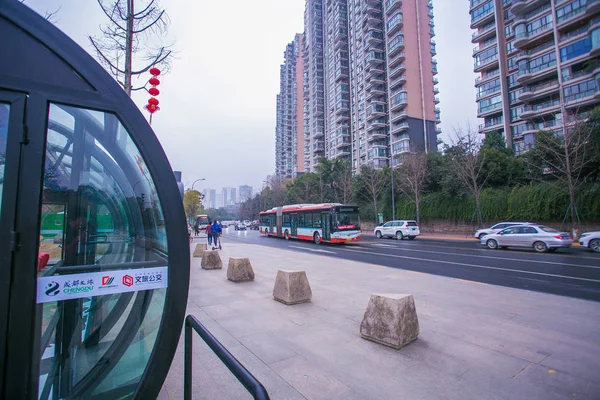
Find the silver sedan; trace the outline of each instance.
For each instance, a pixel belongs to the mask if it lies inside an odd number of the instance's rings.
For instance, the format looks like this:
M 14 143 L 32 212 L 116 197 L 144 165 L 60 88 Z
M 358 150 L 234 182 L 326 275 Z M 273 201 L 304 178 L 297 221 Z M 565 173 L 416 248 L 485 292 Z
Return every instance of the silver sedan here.
M 481 244 L 491 249 L 505 248 L 510 247 L 519 247 L 532 248 L 538 252 L 554 251 L 559 248 L 567 248 L 571 247 L 573 241 L 567 232 L 561 232 L 549 227 L 541 225 L 530 225 L 523 225 L 510 227 L 496 233 L 484 236 L 481 240 Z

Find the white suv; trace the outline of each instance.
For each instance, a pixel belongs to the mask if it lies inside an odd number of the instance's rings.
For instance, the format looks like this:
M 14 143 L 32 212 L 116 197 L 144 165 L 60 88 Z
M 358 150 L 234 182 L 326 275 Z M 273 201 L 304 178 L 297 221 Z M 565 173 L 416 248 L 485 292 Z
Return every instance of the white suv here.
M 525 225 L 529 223 L 525 222 L 502 222 L 496 224 L 489 228 L 485 229 L 480 229 L 476 231 L 474 235 L 477 239 L 481 239 L 483 237 L 487 235 L 494 234 L 506 228 L 513 226 L 520 225 Z
M 406 238 L 412 240 L 421 233 L 415 220 L 397 220 L 395 221 L 389 221 L 383 225 L 379 226 L 374 229 L 374 233 L 377 238 L 388 237 L 394 237 L 399 240 Z

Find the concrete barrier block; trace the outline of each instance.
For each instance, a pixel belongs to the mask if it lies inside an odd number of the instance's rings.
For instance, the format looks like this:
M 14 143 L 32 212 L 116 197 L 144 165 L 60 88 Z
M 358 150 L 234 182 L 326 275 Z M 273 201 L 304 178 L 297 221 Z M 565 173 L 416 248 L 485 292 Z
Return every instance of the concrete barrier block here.
M 217 269 L 222 269 L 222 262 L 219 254 L 217 251 L 205 250 L 203 253 L 201 263 L 201 267 L 208 270 Z
M 249 259 L 247 258 L 230 257 L 228 262 L 227 277 L 230 280 L 234 282 L 239 282 L 250 281 L 254 280 L 255 276 L 254 272 Z
M 273 292 L 274 299 L 287 305 L 291 305 L 310 301 L 312 297 L 312 292 L 305 271 L 279 270 L 276 277 Z
M 197 244 L 195 248 L 193 253 L 193 257 L 202 257 L 205 250 L 206 252 L 207 248 L 207 244 L 205 243 L 201 244 Z
M 372 294 L 368 306 L 360 326 L 360 333 L 363 338 L 397 349 L 401 348 L 416 339 L 419 334 L 419 325 L 413 296 L 408 294 Z

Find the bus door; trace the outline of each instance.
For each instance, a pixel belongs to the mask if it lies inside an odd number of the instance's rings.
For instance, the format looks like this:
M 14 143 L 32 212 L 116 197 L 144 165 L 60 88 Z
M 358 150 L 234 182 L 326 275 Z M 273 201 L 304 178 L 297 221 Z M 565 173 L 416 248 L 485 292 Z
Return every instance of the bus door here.
M 329 241 L 331 238 L 331 215 L 327 212 L 323 212 L 322 215 L 322 232 L 323 230 L 322 239 L 325 241 Z
M 298 225 L 298 214 L 296 213 L 294 213 L 290 215 L 291 221 L 290 219 L 291 229 L 291 236 L 293 237 L 297 237 L 298 235 L 297 229 Z
M 278 207 L 277 209 L 276 218 L 277 228 L 276 235 L 277 237 L 281 237 L 283 236 L 282 229 L 283 218 L 282 207 Z

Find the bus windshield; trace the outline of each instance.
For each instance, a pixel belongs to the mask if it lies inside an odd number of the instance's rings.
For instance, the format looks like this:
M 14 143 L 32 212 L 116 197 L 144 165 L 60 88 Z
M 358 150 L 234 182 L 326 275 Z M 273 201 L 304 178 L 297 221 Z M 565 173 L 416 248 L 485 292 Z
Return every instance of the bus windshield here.
M 196 218 L 196 224 L 201 228 L 205 227 L 210 223 L 209 220 L 208 215 L 197 215 Z
M 359 214 L 358 209 L 346 210 L 341 209 L 335 213 L 335 218 L 333 226 L 334 231 L 347 230 L 360 230 L 360 218 Z

